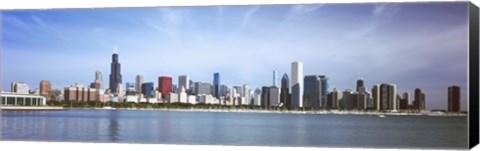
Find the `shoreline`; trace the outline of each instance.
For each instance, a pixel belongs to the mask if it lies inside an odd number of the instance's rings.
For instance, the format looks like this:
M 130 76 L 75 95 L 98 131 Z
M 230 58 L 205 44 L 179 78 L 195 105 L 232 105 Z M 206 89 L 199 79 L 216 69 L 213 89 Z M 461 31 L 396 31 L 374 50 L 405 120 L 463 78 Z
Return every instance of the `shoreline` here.
M 0 106 L 0 110 L 3 111 L 61 111 L 68 110 L 68 109 L 63 107 L 47 106 Z
M 392 116 L 468 116 L 468 114 L 460 113 L 427 112 L 417 112 L 419 113 L 411 112 L 387 112 L 365 111 L 352 111 L 330 110 L 304 111 L 280 110 L 265 110 L 243 109 L 204 109 L 192 108 L 188 109 L 170 108 L 113 108 L 109 107 L 99 108 L 84 108 L 66 107 L 44 106 L 1 106 L 0 109 L 3 111 L 64 111 L 72 109 L 73 110 L 114 110 L 137 111 L 167 111 L 190 112 L 207 112 L 230 113 L 256 113 L 279 114 L 304 114 L 327 115 L 370 115 L 383 116 L 387 115 Z
M 207 112 L 230 113 L 256 113 L 279 114 L 305 114 L 328 115 L 375 115 L 379 116 L 383 115 L 396 116 L 451 116 L 467 116 L 469 114 L 457 113 L 422 112 L 418 113 L 406 112 L 386 112 L 364 111 L 347 111 L 333 110 L 303 111 L 281 110 L 264 110 L 242 109 L 199 109 L 193 108 L 189 109 L 161 108 L 67 108 L 67 109 L 90 110 L 116 110 L 139 111 L 167 111 L 190 112 Z

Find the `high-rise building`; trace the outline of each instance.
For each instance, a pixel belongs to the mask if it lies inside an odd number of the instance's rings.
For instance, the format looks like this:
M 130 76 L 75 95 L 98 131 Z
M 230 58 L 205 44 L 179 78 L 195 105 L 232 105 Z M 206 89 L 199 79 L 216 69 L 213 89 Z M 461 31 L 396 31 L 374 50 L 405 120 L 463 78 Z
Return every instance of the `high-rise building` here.
M 40 87 L 39 85 L 40 90 L 40 94 L 43 95 L 47 95 L 52 89 L 52 87 L 50 81 L 44 80 L 43 79 L 40 83 Z
M 421 89 L 417 88 L 414 91 L 414 98 L 413 105 L 413 109 L 417 110 L 422 111 L 425 109 L 425 95 L 426 94 L 422 93 Z
M 292 75 L 291 82 L 291 88 L 292 86 L 291 93 L 291 102 L 292 108 L 303 107 L 303 63 L 301 62 L 293 62 L 291 65 L 291 77 Z
M 373 104 L 373 100 L 371 100 L 370 95 L 370 93 L 366 91 L 367 88 L 363 86 L 361 87 L 359 87 L 357 92 L 356 93 L 356 102 L 357 100 L 356 108 L 359 110 L 364 110 L 374 106 Z
M 393 84 L 386 84 L 384 83 L 380 85 L 380 102 L 381 110 L 397 110 L 397 103 L 396 94 L 397 96 L 396 90 L 396 86 Z
M 460 112 L 460 97 L 461 99 L 460 93 L 461 95 L 460 87 L 458 86 L 453 85 L 453 86 L 448 87 L 448 112 Z
M 281 83 L 281 91 L 280 102 L 283 103 L 284 106 L 288 108 L 291 108 L 290 94 L 289 91 L 289 78 L 287 74 L 285 73 L 282 78 Z
M 254 105 L 260 106 L 261 105 L 262 95 L 263 94 L 261 89 L 257 88 L 256 88 L 253 94 L 254 96 Z
M 319 91 L 320 93 L 320 107 L 325 107 L 327 102 L 328 86 L 328 78 L 326 76 L 322 75 L 319 76 L 320 82 L 319 80 L 320 87 L 319 85 L 320 89 Z
M 242 100 L 242 104 L 245 105 L 246 105 L 250 104 L 250 100 L 251 96 L 250 90 L 248 85 L 244 84 L 242 89 L 243 93 L 242 96 L 244 99 Z
M 154 83 L 152 82 L 148 82 L 146 83 L 142 83 L 141 89 L 141 93 L 143 94 L 145 98 L 153 98 L 155 93 L 154 92 Z
M 181 75 L 180 77 L 179 75 L 178 86 L 180 90 L 182 87 L 186 90 L 185 94 L 190 87 L 189 78 L 189 76 L 187 75 Z
M 119 62 L 117 51 L 116 47 L 115 49 L 114 47 L 114 52 L 112 56 L 111 71 L 109 82 L 110 88 L 111 93 L 116 94 L 118 93 L 117 90 L 118 89 L 117 86 L 122 83 L 121 66 Z
M 380 86 L 379 84 L 375 84 L 374 86 L 373 84 L 372 91 L 372 97 L 374 106 L 373 109 L 379 110 L 381 109 L 380 102 Z
M 90 88 L 101 89 L 103 85 L 102 74 L 98 69 L 97 69 L 95 73 L 95 78 L 94 83 L 93 81 L 90 85 Z
M 228 92 L 229 91 L 227 86 L 225 85 L 220 85 L 220 96 L 226 96 Z
M 263 86 L 262 88 L 261 97 L 260 106 L 262 107 L 266 107 L 270 106 L 270 87 L 266 86 Z
M 94 83 L 98 83 L 99 87 L 96 89 L 102 89 L 103 87 L 103 76 L 101 71 L 97 69 L 95 73 L 95 79 Z
M 12 82 L 11 85 L 11 92 L 24 94 L 28 94 L 30 89 L 28 85 L 28 84 L 21 82 Z
M 314 75 L 306 75 L 304 79 L 304 107 L 314 108 L 318 108 L 321 106 L 320 103 L 320 80 L 318 76 Z
M 172 82 L 172 78 L 170 77 L 164 76 L 160 76 L 162 77 L 159 77 L 158 87 L 158 91 L 162 94 L 162 98 L 166 99 L 165 98 L 165 96 L 170 93 L 172 92 L 173 88 Z
M 269 89 L 269 106 L 277 106 L 280 102 L 280 90 L 279 88 L 275 86 L 271 86 Z
M 214 94 L 213 92 L 214 97 L 215 97 L 219 98 L 220 96 L 220 92 L 219 94 L 220 88 L 220 75 L 217 71 L 217 73 L 214 73 L 213 86 L 213 90 Z
M 360 87 L 364 87 L 364 81 L 362 79 L 358 79 L 356 83 L 356 91 L 358 92 Z
M 328 82 L 326 76 L 322 75 L 318 76 L 314 75 L 309 75 L 311 76 L 305 76 L 304 81 L 304 106 L 314 108 L 325 107 L 327 102 L 327 97 L 328 91 L 327 93 L 328 86 Z
M 142 85 L 144 84 L 144 77 L 141 75 L 137 75 L 135 81 L 135 91 L 138 93 L 143 93 Z
M 272 86 L 277 86 L 277 71 L 275 70 L 273 70 L 273 81 Z
M 336 88 L 334 88 L 333 91 L 330 92 L 327 96 L 327 103 L 326 107 L 329 108 L 339 108 L 339 104 L 340 94 Z
M 409 101 L 409 93 L 407 92 L 405 92 L 401 95 L 403 96 L 398 98 L 399 102 L 399 108 L 400 110 L 404 110 L 408 109 Z
M 212 85 L 210 83 L 202 82 L 196 82 L 195 85 L 195 95 L 211 95 L 212 93 L 211 94 Z
M 354 93 L 353 94 L 351 89 L 347 89 L 342 92 L 342 99 L 340 101 L 340 108 L 348 110 L 352 110 L 352 109 L 356 108 L 357 103 L 356 101 L 356 97 Z

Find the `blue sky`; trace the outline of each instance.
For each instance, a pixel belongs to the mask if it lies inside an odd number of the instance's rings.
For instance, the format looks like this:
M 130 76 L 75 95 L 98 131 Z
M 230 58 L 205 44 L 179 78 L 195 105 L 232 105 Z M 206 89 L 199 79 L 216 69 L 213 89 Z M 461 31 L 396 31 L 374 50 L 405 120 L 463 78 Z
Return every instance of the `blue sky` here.
M 447 108 L 447 87 L 455 84 L 462 88 L 462 110 L 466 110 L 468 31 L 467 3 L 382 3 L 358 4 L 290 5 L 231 6 L 134 8 L 34 10 L 2 11 L 2 89 L 9 91 L 11 81 L 20 81 L 28 83 L 31 88 L 37 88 L 40 80 L 50 80 L 55 88 L 62 88 L 78 82 L 87 85 L 94 80 L 95 69 L 103 71 L 104 85 L 108 85 L 111 57 L 114 45 L 118 47 L 119 57 L 122 67 L 123 83 L 134 82 L 136 74 L 142 74 L 147 82 L 154 82 L 157 86 L 159 76 L 172 76 L 175 85 L 179 75 L 188 74 L 193 81 L 213 82 L 213 72 L 220 72 L 221 82 L 230 86 L 247 84 L 251 87 L 258 87 L 272 84 L 272 71 L 277 69 L 279 79 L 285 72 L 290 76 L 291 61 L 303 61 L 305 75 L 325 75 L 329 77 L 330 89 L 354 89 L 357 77 L 363 78 L 368 89 L 377 83 L 395 83 L 399 92 L 409 91 L 413 98 L 413 90 L 418 87 L 426 93 L 427 109 Z

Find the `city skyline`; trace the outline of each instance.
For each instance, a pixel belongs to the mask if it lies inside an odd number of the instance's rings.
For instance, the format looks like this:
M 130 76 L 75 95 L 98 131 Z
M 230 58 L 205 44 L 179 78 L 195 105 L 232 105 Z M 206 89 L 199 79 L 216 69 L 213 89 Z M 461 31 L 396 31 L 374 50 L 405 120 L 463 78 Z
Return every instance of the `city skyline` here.
M 329 91 L 335 88 L 341 91 L 354 88 L 359 73 L 369 90 L 374 84 L 387 83 L 396 83 L 398 93 L 408 92 L 412 94 L 415 88 L 420 88 L 426 95 L 427 109 L 447 108 L 447 88 L 451 85 L 462 86 L 461 109 L 466 110 L 467 59 L 467 12 L 462 8 L 468 5 L 448 3 L 428 4 L 372 4 L 352 5 L 346 4 L 306 5 L 231 6 L 217 7 L 187 7 L 74 10 L 21 11 L 3 11 L 3 60 L 3 72 L 2 89 L 9 90 L 10 82 L 19 81 L 28 83 L 32 89 L 38 87 L 39 80 L 50 80 L 54 88 L 62 88 L 78 82 L 86 85 L 94 80 L 93 74 L 97 68 L 105 75 L 109 74 L 109 59 L 114 45 L 118 45 L 118 51 L 122 65 L 123 84 L 134 81 L 138 74 L 143 75 L 146 82 L 153 82 L 158 85 L 156 78 L 163 76 L 173 77 L 173 84 L 177 84 L 179 75 L 187 75 L 194 81 L 211 83 L 213 79 L 212 74 L 218 72 L 221 76 L 221 83 L 232 86 L 249 85 L 252 89 L 271 85 L 271 74 L 274 69 L 282 76 L 285 72 L 291 78 L 290 63 L 297 60 L 304 63 L 304 75 L 325 75 L 330 78 Z M 29 60 L 43 56 L 49 60 L 33 64 L 41 67 L 16 62 L 11 59 L 22 58 Z M 79 29 L 89 31 L 82 35 L 71 29 Z M 84 45 L 66 46 L 70 43 L 77 43 L 79 39 Z M 162 21 L 136 18 L 148 18 L 153 16 Z M 107 19 L 112 25 L 100 20 L 102 17 Z M 19 33 L 35 36 L 29 39 Z M 202 31 L 209 23 L 217 23 Z M 43 71 L 32 76 L 26 73 Z M 78 37 L 65 37 L 69 34 L 78 35 Z M 421 14 L 413 16 L 409 11 Z M 346 22 L 360 26 L 346 25 Z M 439 18 L 443 15 L 451 18 Z M 194 19 L 198 14 L 201 19 Z M 148 15 L 150 11 L 157 14 Z M 91 16 L 95 12 L 99 16 Z M 58 40 L 65 43 L 57 44 Z M 343 46 L 344 43 L 353 46 Z M 442 11 L 443 7 L 450 7 Z

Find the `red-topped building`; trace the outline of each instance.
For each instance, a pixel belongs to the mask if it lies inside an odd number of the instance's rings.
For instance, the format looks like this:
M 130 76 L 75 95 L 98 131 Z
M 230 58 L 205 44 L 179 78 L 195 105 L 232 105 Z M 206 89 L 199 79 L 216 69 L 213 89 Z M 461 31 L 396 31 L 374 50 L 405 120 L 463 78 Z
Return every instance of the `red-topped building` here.
M 158 91 L 161 93 L 163 99 L 164 97 L 165 99 L 165 95 L 171 93 L 172 91 L 172 78 L 170 77 L 164 76 L 160 76 L 162 77 L 159 77 L 158 87 Z

